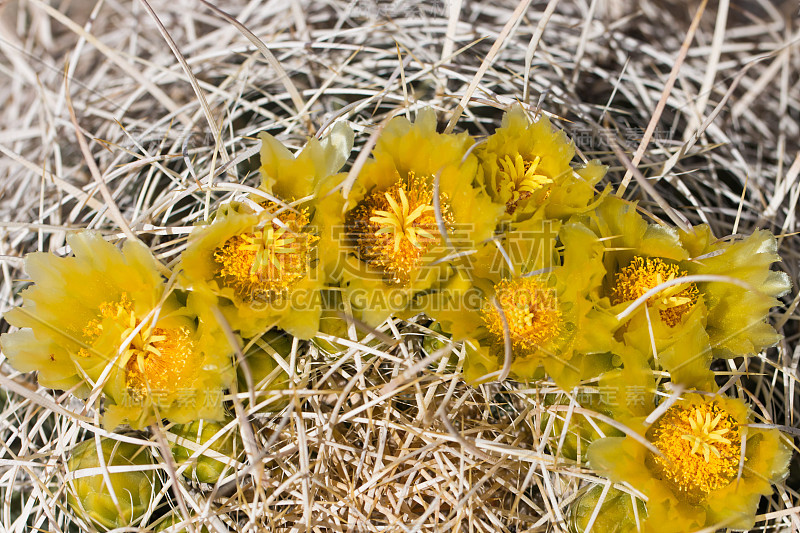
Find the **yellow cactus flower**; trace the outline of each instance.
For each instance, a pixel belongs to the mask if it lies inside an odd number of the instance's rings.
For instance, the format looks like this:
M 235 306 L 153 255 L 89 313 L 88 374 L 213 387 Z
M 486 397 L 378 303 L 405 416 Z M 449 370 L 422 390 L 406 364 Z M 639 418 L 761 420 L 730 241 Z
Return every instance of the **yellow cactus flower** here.
M 535 215 L 550 219 L 563 219 L 573 214 L 583 212 L 593 207 L 597 200 L 594 188 L 605 174 L 606 167 L 594 160 L 578 170 L 569 165 L 575 153 L 574 145 L 562 131 L 554 131 L 550 120 L 542 113 L 533 124 L 520 105 L 514 105 L 504 114 L 501 127 L 474 150 L 480 161 L 478 176 L 493 201 L 505 206 L 505 218 L 520 222 Z
M 82 442 L 75 447 L 68 462 L 68 469 L 73 477 L 67 484 L 67 502 L 74 513 L 103 531 L 125 527 L 136 527 L 150 507 L 154 498 L 161 489 L 161 483 L 154 469 L 146 469 L 156 462 L 147 449 L 131 443 L 118 441 L 108 438 L 100 438 L 100 447 L 102 457 L 98 455 L 98 446 L 94 438 Z M 108 471 L 107 477 L 96 469 L 105 467 Z M 92 475 L 84 471 L 96 470 Z M 135 467 L 146 467 L 139 470 Z
M 681 233 L 669 227 L 646 223 L 633 204 L 614 198 L 607 198 L 596 210 L 581 219 L 605 246 L 603 261 L 607 274 L 592 290 L 599 305 L 624 318 L 616 336 L 653 358 L 660 367 L 670 372 L 671 380 L 691 387 L 706 388 L 714 381 L 709 367 L 712 357 L 750 354 L 774 343 L 779 337 L 766 321 L 769 309 L 778 303 L 776 297 L 788 291 L 789 283 L 785 274 L 771 271 L 769 266 L 779 259 L 775 251 L 775 239 L 767 232 L 759 232 L 742 241 L 731 244 L 715 243 L 708 226 L 699 226 L 690 233 Z M 742 280 L 757 290 L 751 291 L 730 282 L 679 282 L 681 278 L 692 275 L 709 275 L 726 276 Z M 660 286 L 664 286 L 640 305 L 628 309 L 635 301 Z M 564 247 L 575 246 L 565 239 Z
M 405 311 L 413 295 L 440 285 L 453 274 L 449 259 L 474 249 L 477 245 L 491 236 L 502 209 L 474 185 L 477 159 L 467 152 L 473 140 L 466 134 L 437 134 L 435 113 L 424 109 L 413 124 L 403 117 L 392 118 L 380 135 L 370 160 L 366 162 L 345 198 L 337 189 L 338 177 L 321 190 L 317 221 L 324 234 L 326 263 L 337 265 L 331 276 L 341 282 L 358 318 L 372 326 L 378 325 L 392 314 Z
M 506 340 L 510 348 L 510 376 L 523 380 L 537 379 L 540 366 L 563 388 L 569 389 L 585 377 L 595 377 L 610 369 L 607 364 L 610 359 L 603 355 L 611 351 L 614 343 L 612 333 L 615 322 L 613 315 L 595 308 L 593 301 L 588 298 L 588 287 L 604 274 L 601 260 L 603 247 L 589 230 L 578 225 L 563 227 L 562 234 L 570 234 L 573 241 L 583 240 L 586 246 L 564 248 L 563 264 L 541 274 L 520 273 L 514 277 L 501 279 L 493 285 L 474 280 L 465 275 L 454 276 L 442 291 L 417 297 L 417 305 L 428 314 L 438 320 L 443 331 L 452 335 L 453 340 L 468 340 L 464 372 L 467 381 L 482 381 L 488 375 L 498 376 L 506 363 Z
M 101 387 L 107 396 L 104 424 L 112 428 L 125 422 L 138 429 L 161 417 L 182 423 L 197 418 L 219 419 L 222 415 L 222 393 L 232 377 L 229 355 L 231 351 L 224 339 L 182 305 L 177 294 L 168 291 L 161 275 L 162 268 L 141 242 L 126 242 L 121 251 L 92 231 L 68 236 L 75 257 L 60 257 L 47 253 L 31 253 L 26 259 L 26 269 L 34 283 L 23 292 L 23 305 L 5 314 L 9 323 L 23 329 L 2 336 L 1 343 L 10 363 L 20 371 L 38 371 L 40 383 L 46 386 L 76 386 L 74 393 L 85 398 L 93 388 Z
M 515 275 L 513 265 L 523 267 L 517 271 L 528 272 L 557 265 L 547 254 L 552 249 L 561 226 L 571 217 L 594 209 L 601 201 L 607 191 L 596 193 L 595 188 L 605 174 L 607 168 L 596 160 L 574 169 L 570 163 L 575 153 L 574 146 L 563 132 L 554 130 L 547 116 L 541 115 L 532 123 L 521 106 L 515 104 L 503 116 L 502 126 L 474 149 L 479 161 L 478 178 L 493 201 L 505 208 L 497 231 L 492 240 L 479 247 L 469 262 L 475 277 L 489 279 L 496 283 L 499 278 Z
M 257 336 L 275 325 L 300 338 L 309 339 L 318 331 L 321 305 L 319 292 L 325 282 L 325 272 L 318 253 L 319 236 L 312 221 L 316 204 L 313 200 L 319 193 L 320 184 L 345 163 L 353 144 L 353 131 L 340 122 L 323 141 L 312 138 L 296 157 L 271 135 L 262 132 L 259 136 L 262 142 L 260 171 L 262 178 L 261 188 L 269 198 L 251 195 L 251 205 L 233 203 L 220 208 L 210 224 L 198 227 L 191 235 L 179 267 L 182 271 L 181 283 L 196 293 L 192 298 L 201 310 L 217 304 L 231 328 L 239 331 L 243 337 Z
M 598 375 L 609 368 L 604 365 L 609 359 L 602 354 L 608 353 L 612 344 L 610 323 L 614 318 L 593 309 L 591 301 L 571 293 L 566 287 L 568 281 L 563 272 L 557 269 L 551 275 L 516 278 L 502 281 L 495 286 L 493 297 L 486 299 L 481 310 L 483 325 L 473 333 L 473 350 L 468 350 L 464 368 L 465 378 L 469 381 L 482 381 L 487 374 L 498 375 L 505 362 L 507 338 L 511 348 L 510 376 L 522 380 L 536 379 L 539 367 L 543 367 L 560 387 L 570 390 L 582 379 Z
M 694 275 L 725 275 L 742 281 L 756 290 L 749 290 L 740 285 L 722 282 L 700 282 L 697 287 L 703 295 L 708 310 L 706 327 L 715 357 L 732 357 L 753 354 L 775 344 L 782 338 L 768 322 L 769 310 L 781 304 L 777 299 L 787 293 L 792 286 L 787 273 L 771 270 L 771 265 L 781 260 L 777 252 L 777 242 L 773 234 L 765 230 L 760 230 L 739 240 L 721 241 L 715 239 L 708 225 L 701 225 L 686 233 L 680 232 L 681 242 L 691 257 L 684 265 L 687 273 Z
M 595 283 L 591 290 L 598 306 L 622 316 L 637 299 L 658 286 L 687 275 L 685 263 L 689 256 L 687 250 L 681 245 L 677 231 L 669 227 L 647 223 L 636 210 L 636 205 L 616 198 L 606 198 L 594 212 L 582 218 L 582 222 L 595 233 L 596 237 L 604 246 L 603 257 L 605 275 Z M 695 283 L 688 282 L 665 287 L 636 308 L 615 327 L 617 338 L 634 347 L 654 361 L 656 365 L 670 372 L 671 379 L 684 385 L 705 388 L 713 382 L 713 376 L 709 368 L 711 357 L 704 321 L 706 313 L 705 302 Z M 564 243 L 564 247 L 576 246 L 567 239 Z
M 307 211 L 269 203 L 260 213 L 239 205 L 221 210 L 211 224 L 195 229 L 190 236 L 188 246 L 182 257 L 179 267 L 182 272 L 181 282 L 193 291 L 192 300 L 201 311 L 217 304 L 232 329 L 239 330 L 243 337 L 256 336 L 276 325 L 302 338 L 309 338 L 317 332 L 321 306 L 318 292 L 325 283 L 316 258 L 317 237 L 311 227 Z
M 641 432 L 649 447 L 631 436 L 606 438 L 593 442 L 589 448 L 589 463 L 591 467 L 614 482 L 625 482 L 647 496 L 647 517 L 641 529 L 646 532 L 675 533 L 711 528 L 750 529 L 753 525 L 760 497 L 772 493 L 772 484 L 779 482 L 787 475 L 791 453 L 778 430 L 751 426 L 753 416 L 746 404 L 739 399 L 691 394 L 679 400 L 648 426 L 642 419 L 628 426 Z

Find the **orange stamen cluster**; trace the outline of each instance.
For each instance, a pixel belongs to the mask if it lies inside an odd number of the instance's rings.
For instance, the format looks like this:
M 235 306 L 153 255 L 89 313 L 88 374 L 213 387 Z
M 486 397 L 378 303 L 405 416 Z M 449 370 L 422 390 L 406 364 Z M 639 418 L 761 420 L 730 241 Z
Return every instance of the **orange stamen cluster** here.
M 698 501 L 711 492 L 729 485 L 737 477 L 741 450 L 741 440 L 738 424 L 734 418 L 714 402 L 708 402 L 691 407 L 673 406 L 651 427 L 647 434 L 648 438 L 663 456 L 652 455 L 649 462 L 656 473 L 675 487 L 691 501 Z
M 154 392 L 172 392 L 182 388 L 191 388 L 200 363 L 193 341 L 187 328 L 166 328 L 152 327 L 148 324 L 143 325 L 134 312 L 132 302 L 124 292 L 117 301 L 103 302 L 99 307 L 100 312 L 98 317 L 89 322 L 83 330 L 84 338 L 88 344 L 93 343 L 101 334 L 114 330 L 119 332 L 119 344 L 122 348 L 120 354 L 126 370 L 126 389 L 139 399 Z M 90 349 L 82 348 L 80 354 L 88 357 Z
M 351 213 L 348 219 L 348 231 L 354 239 L 360 259 L 382 270 L 388 280 L 396 284 L 405 284 L 409 282 L 414 271 L 421 265 L 423 257 L 435 245 L 441 243 L 441 236 L 436 218 L 433 188 L 425 177 L 418 177 L 411 171 L 407 180 L 400 180 L 387 190 L 373 193 L 365 198 Z M 440 195 L 440 210 L 446 229 L 451 228 L 454 221 L 446 195 Z
M 611 290 L 611 301 L 614 305 L 635 300 L 650 290 L 665 282 L 688 274 L 674 264 L 667 263 L 658 258 L 635 256 L 629 265 L 623 268 L 616 274 L 615 283 Z M 667 287 L 648 300 L 648 306 L 657 306 L 662 321 L 669 326 L 673 327 L 680 323 L 684 315 L 692 309 L 697 300 L 699 292 L 696 286 L 691 283 Z
M 508 327 L 509 335 L 515 352 L 520 355 L 533 353 L 543 344 L 553 339 L 560 331 L 561 314 L 557 304 L 555 293 L 538 280 L 531 277 L 503 280 L 495 286 L 495 298 L 497 305 L 492 302 L 487 302 L 482 311 L 483 318 L 492 336 L 500 342 L 505 338 L 504 322 Z M 502 309 L 502 317 L 497 306 Z
M 306 211 L 283 210 L 263 227 L 255 228 L 232 237 L 214 251 L 213 257 L 218 266 L 218 275 L 224 285 L 232 288 L 242 300 L 248 302 L 265 300 L 270 301 L 278 297 L 282 297 L 301 280 L 309 274 L 314 243 L 319 239 L 307 229 L 309 221 Z M 268 208 L 277 207 L 269 204 Z

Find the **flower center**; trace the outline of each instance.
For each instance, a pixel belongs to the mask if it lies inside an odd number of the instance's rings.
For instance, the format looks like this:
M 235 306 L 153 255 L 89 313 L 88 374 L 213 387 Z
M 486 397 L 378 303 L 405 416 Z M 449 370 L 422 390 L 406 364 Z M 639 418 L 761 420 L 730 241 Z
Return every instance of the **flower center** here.
M 611 291 L 611 301 L 613 305 L 634 300 L 640 297 L 648 291 L 661 284 L 688 274 L 676 265 L 665 263 L 661 258 L 654 258 L 635 256 L 630 264 L 619 271 L 615 277 L 615 283 Z M 648 305 L 657 305 L 662 321 L 669 326 L 673 327 L 680 323 L 683 316 L 692 309 L 697 300 L 699 292 L 695 284 L 689 283 L 667 287 L 648 300 Z
M 535 352 L 540 345 L 552 339 L 559 333 L 561 316 L 554 291 L 530 276 L 511 280 L 502 280 L 495 287 L 496 302 L 503 311 L 503 318 L 493 302 L 487 302 L 482 309 L 482 315 L 491 335 L 501 342 L 504 338 L 504 318 L 507 325 L 512 345 L 521 355 Z
M 648 438 L 664 457 L 652 455 L 649 462 L 656 472 L 691 500 L 698 501 L 712 491 L 725 487 L 737 476 L 741 449 L 741 441 L 738 424 L 734 418 L 713 402 L 690 407 L 673 406 L 651 427 L 647 434 Z
M 524 160 L 518 153 L 513 159 L 508 155 L 499 161 L 502 169 L 499 172 L 498 189 L 509 186 L 512 194 L 507 203 L 507 214 L 513 214 L 516 210 L 519 202 L 528 198 L 536 191 L 552 183 L 553 179 L 541 174 L 537 174 L 536 171 L 540 163 L 541 159 L 538 155 L 531 161 Z
M 141 322 L 134 314 L 132 302 L 124 292 L 118 302 L 102 302 L 98 317 L 87 324 L 83 331 L 84 337 L 89 343 L 94 344 L 104 335 L 112 335 L 118 347 L 124 342 L 128 342 L 123 358 L 126 370 L 126 387 L 130 393 L 140 398 L 153 393 L 167 393 L 191 388 L 200 362 L 188 329 L 183 327 L 179 328 L 140 327 Z M 85 356 L 89 355 L 88 349 L 81 349 L 80 353 Z
M 166 393 L 193 389 L 194 380 L 201 361 L 195 351 L 188 328 L 178 328 L 170 329 L 154 328 L 151 333 L 147 345 L 140 349 L 131 348 L 132 354 L 126 366 L 126 383 L 130 394 L 141 396 L 156 393 Z
M 265 300 L 269 301 L 286 294 L 295 284 L 308 275 L 313 244 L 319 239 L 306 229 L 309 222 L 306 210 L 298 211 L 284 210 L 263 227 L 241 233 L 230 238 L 221 246 L 214 250 L 213 257 L 218 267 L 217 274 L 225 286 L 232 288 L 243 301 Z M 265 207 L 270 210 L 278 207 L 270 203 Z
M 433 188 L 425 177 L 418 177 L 409 171 L 407 180 L 400 180 L 387 190 L 369 195 L 348 216 L 348 231 L 355 240 L 359 256 L 362 260 L 381 269 L 393 283 L 400 284 L 408 283 L 414 270 L 420 266 L 423 257 L 433 246 L 442 240 L 436 219 Z M 440 194 L 440 211 L 447 229 L 452 228 L 454 221 L 446 195 Z

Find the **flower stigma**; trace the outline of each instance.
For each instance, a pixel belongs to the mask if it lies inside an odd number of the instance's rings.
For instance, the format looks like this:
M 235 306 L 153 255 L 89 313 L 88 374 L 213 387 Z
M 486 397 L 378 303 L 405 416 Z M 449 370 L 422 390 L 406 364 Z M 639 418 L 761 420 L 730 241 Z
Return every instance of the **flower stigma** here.
M 691 407 L 673 406 L 650 428 L 646 436 L 664 456 L 651 455 L 649 463 L 656 473 L 688 497 L 690 501 L 699 501 L 711 492 L 726 487 L 737 477 L 741 450 L 741 440 L 738 423 L 732 416 L 713 401 Z
M 615 276 L 615 283 L 611 290 L 611 301 L 613 305 L 634 300 L 659 285 L 688 274 L 676 265 L 665 263 L 662 259 L 658 258 L 635 256 L 629 265 L 621 269 Z M 674 327 L 680 323 L 683 316 L 692 309 L 697 300 L 699 292 L 695 284 L 690 283 L 667 287 L 648 300 L 648 305 L 657 304 L 662 321 L 670 327 Z
M 519 202 L 528 198 L 535 192 L 552 183 L 553 179 L 545 175 L 536 172 L 541 160 L 540 156 L 536 156 L 532 161 L 525 160 L 519 153 L 513 159 L 508 155 L 499 161 L 502 168 L 498 173 L 498 191 L 504 186 L 510 187 L 512 195 L 506 205 L 507 214 L 513 214 L 516 210 Z
M 495 285 L 495 299 L 503 312 L 513 347 L 518 354 L 523 355 L 533 353 L 543 344 L 555 338 L 560 330 L 561 313 L 558 307 L 554 291 L 532 277 L 525 277 L 509 280 L 503 280 Z M 492 302 L 487 302 L 482 309 L 483 319 L 493 337 L 499 341 L 504 340 L 504 323 L 499 311 Z
M 433 187 L 425 177 L 418 177 L 410 171 L 406 180 L 400 180 L 387 190 L 370 194 L 348 216 L 348 231 L 353 238 L 360 258 L 367 263 L 382 270 L 392 284 L 406 284 L 411 280 L 412 274 L 421 264 L 423 256 L 435 245 L 442 240 L 436 218 Z M 447 196 L 440 193 L 440 210 L 446 229 L 452 228 L 454 221 Z
M 313 244 L 319 239 L 305 228 L 310 224 L 306 210 L 298 211 L 284 210 L 263 227 L 240 233 L 228 239 L 219 247 L 214 250 L 213 258 L 217 266 L 217 275 L 225 286 L 232 288 L 243 301 L 250 302 L 260 300 L 270 301 L 285 294 L 309 273 Z M 265 208 L 272 209 L 278 207 L 270 202 Z

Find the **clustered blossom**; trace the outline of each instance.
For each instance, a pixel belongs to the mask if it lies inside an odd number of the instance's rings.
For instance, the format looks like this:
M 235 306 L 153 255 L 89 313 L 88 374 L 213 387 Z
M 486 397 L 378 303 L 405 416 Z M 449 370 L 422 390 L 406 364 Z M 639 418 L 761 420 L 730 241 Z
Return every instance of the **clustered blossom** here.
M 103 393 L 105 425 L 142 428 L 161 419 L 177 424 L 175 458 L 195 481 L 213 483 L 239 461 L 238 443 L 225 439 L 225 401 L 235 395 L 253 414 L 287 405 L 278 391 L 288 385 L 289 363 L 299 341 L 313 341 L 319 350 L 337 353 L 352 339 L 346 316 L 367 328 L 425 312 L 436 331 L 464 345 L 463 378 L 472 385 L 507 378 L 525 381 L 550 379 L 566 392 L 590 382 L 614 387 L 622 395 L 642 390 L 642 402 L 621 408 L 607 399 L 592 398 L 592 407 L 619 424 L 599 426 L 576 414 L 562 451 L 618 483 L 626 483 L 646 497 L 646 503 L 617 488 L 602 492 L 589 487 L 570 512 L 573 527 L 585 527 L 596 507 L 622 531 L 686 531 L 711 527 L 750 528 L 760 499 L 786 474 L 789 454 L 778 430 L 750 426 L 756 416 L 746 403 L 718 392 L 710 366 L 713 359 L 752 356 L 781 339 L 768 321 L 768 312 L 791 287 L 787 276 L 771 268 L 779 259 L 775 237 L 767 231 L 719 240 L 705 224 L 684 231 L 648 221 L 637 204 L 613 196 L 599 186 L 607 168 L 595 160 L 576 164 L 574 144 L 542 114 L 532 118 L 519 104 L 506 112 L 501 127 L 480 143 L 466 133 L 438 133 L 435 112 L 420 110 L 413 122 L 401 116 L 386 123 L 370 156 L 355 173 L 343 172 L 354 143 L 353 130 L 339 122 L 323 140 L 312 139 L 295 155 L 267 133 L 261 133 L 261 184 L 248 195 L 224 204 L 193 231 L 173 272 L 161 265 L 142 242 L 126 242 L 120 250 L 92 231 L 69 236 L 73 257 L 31 253 L 25 266 L 34 284 L 23 292 L 23 304 L 5 316 L 18 330 L 2 336 L 4 354 L 18 371 L 38 371 L 40 384 L 86 397 Z M 695 392 L 672 398 L 672 405 L 652 421 L 659 399 L 681 389 Z M 186 443 L 216 452 L 216 458 L 204 459 Z M 619 432 L 621 423 L 640 435 Z M 212 435 L 221 442 L 205 446 Z

